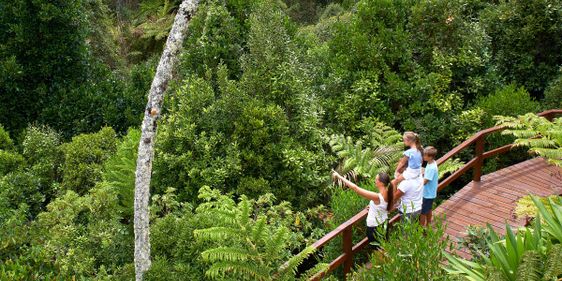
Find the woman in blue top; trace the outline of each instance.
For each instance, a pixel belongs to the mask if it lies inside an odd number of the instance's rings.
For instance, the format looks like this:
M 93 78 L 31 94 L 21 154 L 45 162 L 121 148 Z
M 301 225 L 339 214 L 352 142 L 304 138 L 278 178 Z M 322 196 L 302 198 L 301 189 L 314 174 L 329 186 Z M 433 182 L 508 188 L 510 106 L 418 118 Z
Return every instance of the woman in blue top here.
M 403 156 L 400 160 L 395 171 L 395 178 L 392 182 L 394 186 L 398 186 L 401 181 L 405 180 L 418 178 L 421 174 L 422 157 L 423 149 L 421 145 L 420 140 L 417 134 L 413 132 L 405 132 L 403 136 L 403 141 L 405 146 L 410 147 L 403 154 Z

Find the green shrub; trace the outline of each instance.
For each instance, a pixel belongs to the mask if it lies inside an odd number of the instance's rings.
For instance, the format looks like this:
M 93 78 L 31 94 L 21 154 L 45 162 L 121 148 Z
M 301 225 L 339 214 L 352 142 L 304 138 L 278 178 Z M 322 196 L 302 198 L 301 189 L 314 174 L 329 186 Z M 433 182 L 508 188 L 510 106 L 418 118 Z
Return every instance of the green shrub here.
M 543 103 L 543 108 L 546 109 L 557 109 L 562 108 L 562 74 L 560 74 L 557 79 L 553 80 L 545 91 Z
M 0 151 L 0 157 L 6 157 L 2 163 L 4 169 L 5 175 L 0 178 L 0 197 L 7 201 L 11 209 L 17 209 L 21 203 L 26 203 L 29 210 L 28 216 L 32 218 L 38 213 L 53 199 L 56 194 L 56 183 L 60 178 L 61 152 L 59 148 L 59 135 L 52 130 L 46 127 L 29 127 L 26 131 L 22 144 L 22 155 L 12 152 Z
M 433 227 L 425 228 L 417 223 L 401 222 L 396 225 L 391 232 L 389 240 L 385 240 L 381 241 L 381 246 L 385 252 L 374 252 L 371 258 L 372 267 L 370 269 L 362 268 L 352 275 L 353 280 L 452 280 L 447 275 L 441 264 L 443 257 L 443 252 L 448 245 L 448 239 L 442 239 L 444 231 L 441 223 L 434 224 Z
M 35 224 L 34 238 L 33 242 L 44 258 L 40 262 L 46 265 L 52 265 L 55 272 L 60 272 L 62 277 L 69 278 L 74 275 L 80 277 L 92 277 L 97 275 L 99 271 L 112 274 L 118 268 L 126 263 L 131 262 L 133 257 L 133 236 L 129 229 L 120 222 L 121 218 L 119 211 L 117 193 L 112 187 L 104 183 L 100 183 L 86 195 L 80 196 L 73 191 L 68 191 L 48 205 L 46 212 L 40 214 Z
M 115 133 L 112 128 L 106 127 L 101 130 L 97 133 L 89 134 L 83 134 L 72 138 L 72 142 L 62 145 L 62 149 L 64 153 L 63 180 L 62 187 L 67 190 L 73 190 L 79 194 L 84 194 L 98 182 L 102 179 L 102 170 L 104 162 L 112 156 L 116 151 L 117 145 L 117 141 Z
M 539 103 L 533 99 L 523 87 L 518 87 L 514 84 L 511 84 L 502 88 L 487 96 L 482 97 L 477 100 L 475 106 L 483 110 L 485 114 L 484 126 L 489 127 L 494 125 L 493 117 L 496 115 L 513 116 L 521 115 L 529 112 L 536 113 L 540 108 Z
M 10 150 L 14 148 L 14 145 L 12 140 L 9 135 L 9 134 L 4 128 L 1 124 L 0 126 L 0 150 Z

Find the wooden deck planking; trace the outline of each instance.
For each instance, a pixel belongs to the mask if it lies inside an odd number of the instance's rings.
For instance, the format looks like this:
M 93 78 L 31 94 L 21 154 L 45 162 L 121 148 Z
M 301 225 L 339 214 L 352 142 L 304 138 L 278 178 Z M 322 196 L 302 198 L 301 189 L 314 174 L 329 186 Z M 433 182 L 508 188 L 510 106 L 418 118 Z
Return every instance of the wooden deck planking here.
M 497 233 L 504 233 L 506 223 L 515 228 L 524 226 L 526 219 L 516 219 L 514 212 L 517 200 L 529 194 L 544 196 L 562 194 L 562 169 L 549 165 L 541 158 L 534 158 L 483 176 L 479 183 L 471 182 L 444 202 L 434 210 L 434 215 L 443 218 L 446 225 L 445 234 L 453 241 L 465 236 L 466 227 L 470 225 L 485 226 L 489 223 Z M 466 258 L 471 256 L 465 248 L 457 251 L 459 255 Z

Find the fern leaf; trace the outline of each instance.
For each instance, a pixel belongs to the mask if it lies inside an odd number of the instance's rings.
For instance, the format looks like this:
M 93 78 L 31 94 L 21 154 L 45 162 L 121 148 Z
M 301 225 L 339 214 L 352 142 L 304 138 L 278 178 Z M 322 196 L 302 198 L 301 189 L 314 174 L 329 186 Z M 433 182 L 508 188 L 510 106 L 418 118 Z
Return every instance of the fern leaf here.
M 230 247 L 219 247 L 215 248 L 206 250 L 201 253 L 203 260 L 210 262 L 223 261 L 248 261 L 251 257 L 250 253 L 245 249 Z
M 213 279 L 224 279 L 224 274 L 233 274 L 241 277 L 242 280 L 269 280 L 270 273 L 263 267 L 254 264 L 241 261 L 223 261 L 214 263 L 206 272 L 206 276 Z
M 258 241 L 264 241 L 265 235 L 264 235 L 266 231 L 265 232 L 266 217 L 264 216 L 260 216 L 257 221 L 257 223 L 253 226 L 252 233 L 252 241 L 254 241 L 254 243 L 258 243 Z
M 329 268 L 329 264 L 325 263 L 318 263 L 317 265 L 310 269 L 306 271 L 304 275 L 302 276 L 301 276 L 300 280 L 309 280 L 314 276 L 322 272 L 326 272 Z
M 316 251 L 316 248 L 310 246 L 308 247 L 307 247 L 302 251 L 298 254 L 292 257 L 284 264 L 280 267 L 279 272 L 281 273 L 285 273 L 289 272 L 290 273 L 295 274 L 298 267 L 304 260 Z
M 556 280 L 562 273 L 562 244 L 553 244 L 547 254 L 546 261 L 544 265 L 544 271 L 543 280 Z
M 228 239 L 232 239 L 240 236 L 240 230 L 238 229 L 227 227 L 212 227 L 210 228 L 194 230 L 194 236 L 199 239 L 206 241 L 222 241 Z
M 516 280 L 519 281 L 536 281 L 540 280 L 541 276 L 540 271 L 541 273 L 541 256 L 538 252 L 534 251 L 528 251 L 523 254 L 521 259 L 521 263 L 519 265 L 517 269 Z

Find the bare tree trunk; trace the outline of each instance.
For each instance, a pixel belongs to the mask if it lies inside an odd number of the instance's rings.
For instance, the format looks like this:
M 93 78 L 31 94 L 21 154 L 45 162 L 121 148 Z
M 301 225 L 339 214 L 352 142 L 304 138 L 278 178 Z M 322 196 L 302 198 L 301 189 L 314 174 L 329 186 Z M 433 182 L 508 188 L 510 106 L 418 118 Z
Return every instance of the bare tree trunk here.
M 151 264 L 150 255 L 149 224 L 149 213 L 148 206 L 150 194 L 150 186 L 155 137 L 157 128 L 157 121 L 160 115 L 163 98 L 169 82 L 172 79 L 174 67 L 185 37 L 189 22 L 196 10 L 198 4 L 198 0 L 184 0 L 181 4 L 175 19 L 157 68 L 149 93 L 148 100 L 142 125 L 141 137 L 138 152 L 138 156 L 135 176 L 134 209 L 134 223 L 135 245 L 134 257 L 135 261 L 135 273 L 137 281 L 141 281 L 145 272 L 148 270 Z

